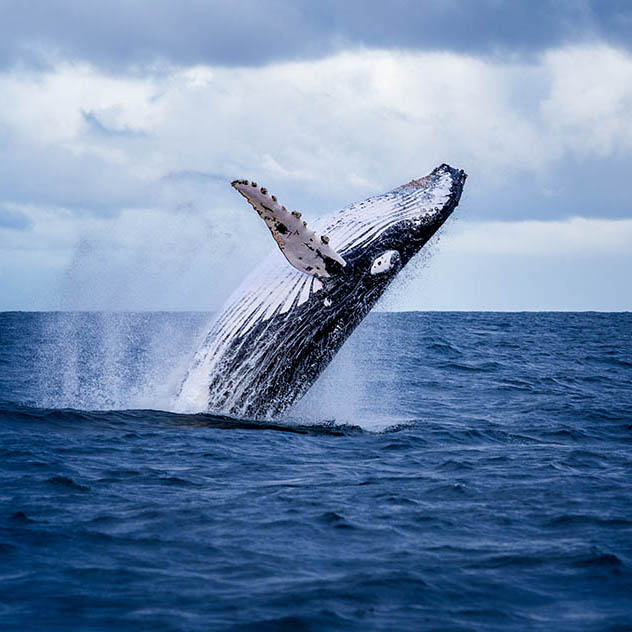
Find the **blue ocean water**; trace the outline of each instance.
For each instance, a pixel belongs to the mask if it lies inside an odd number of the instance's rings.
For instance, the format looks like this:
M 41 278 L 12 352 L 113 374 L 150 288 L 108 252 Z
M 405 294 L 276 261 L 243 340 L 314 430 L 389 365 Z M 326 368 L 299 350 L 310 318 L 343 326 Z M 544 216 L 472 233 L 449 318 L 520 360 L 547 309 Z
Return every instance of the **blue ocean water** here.
M 306 398 L 287 418 L 268 424 L 162 411 L 209 322 L 206 314 L 52 314 L 0 313 L 0 627 L 4 630 L 507 630 L 632 630 L 632 314 L 566 313 L 423 313 L 370 315 Z

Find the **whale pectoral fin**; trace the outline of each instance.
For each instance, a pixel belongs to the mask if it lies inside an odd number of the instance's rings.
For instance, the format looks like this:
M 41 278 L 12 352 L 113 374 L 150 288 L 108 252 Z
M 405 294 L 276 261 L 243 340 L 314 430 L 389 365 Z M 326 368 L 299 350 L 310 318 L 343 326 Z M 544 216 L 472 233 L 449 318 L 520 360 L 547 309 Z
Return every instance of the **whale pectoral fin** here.
M 345 261 L 329 244 L 329 238 L 325 235 L 319 235 L 308 227 L 306 222 L 301 219 L 301 213 L 288 211 L 285 207 L 279 204 L 275 196 L 269 194 L 264 187 L 258 187 L 256 183 L 245 180 L 234 180 L 232 185 L 251 205 L 267 225 L 285 257 L 292 266 L 304 273 L 318 277 L 329 277 L 333 274 L 340 273 L 346 265 Z

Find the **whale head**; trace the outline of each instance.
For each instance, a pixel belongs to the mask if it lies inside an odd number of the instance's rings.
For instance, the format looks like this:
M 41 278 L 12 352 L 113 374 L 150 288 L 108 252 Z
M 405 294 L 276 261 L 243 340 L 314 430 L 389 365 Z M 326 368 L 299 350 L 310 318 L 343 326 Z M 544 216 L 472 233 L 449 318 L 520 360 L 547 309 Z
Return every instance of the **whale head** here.
M 365 277 L 380 286 L 388 283 L 426 243 L 450 216 L 458 203 L 467 176 L 465 172 L 443 164 L 424 177 L 409 182 L 381 195 L 374 196 L 343 209 L 323 223 L 323 229 L 330 237 L 329 245 L 344 259 L 347 265 L 326 285 L 334 285 L 337 279 L 357 277 Z

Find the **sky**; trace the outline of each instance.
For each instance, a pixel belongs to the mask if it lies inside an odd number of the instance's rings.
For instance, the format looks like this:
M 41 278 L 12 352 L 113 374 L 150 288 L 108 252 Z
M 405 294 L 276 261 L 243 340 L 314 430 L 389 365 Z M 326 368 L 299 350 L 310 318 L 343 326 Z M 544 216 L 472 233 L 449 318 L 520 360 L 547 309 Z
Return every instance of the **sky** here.
M 383 310 L 632 310 L 632 206 L 628 189 L 632 170 L 632 4 L 626 0 L 361 0 L 109 0 L 0 0 L 0 310 L 216 310 L 238 282 L 275 247 L 265 226 L 229 185 L 234 178 L 257 180 L 288 206 L 314 218 L 424 175 L 444 161 L 469 173 L 461 204 L 427 254 L 412 262 L 380 305 Z

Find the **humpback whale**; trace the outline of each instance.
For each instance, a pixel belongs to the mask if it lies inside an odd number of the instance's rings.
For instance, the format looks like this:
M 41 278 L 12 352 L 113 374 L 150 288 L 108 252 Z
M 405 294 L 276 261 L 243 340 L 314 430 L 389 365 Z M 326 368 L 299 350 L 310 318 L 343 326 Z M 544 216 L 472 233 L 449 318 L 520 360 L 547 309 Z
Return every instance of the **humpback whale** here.
M 246 199 L 267 225 L 279 248 L 238 287 L 220 311 L 181 385 L 176 404 L 177 410 L 214 412 L 242 418 L 271 419 L 283 413 L 309 389 L 356 327 L 368 313 L 400 270 L 417 254 L 451 214 L 459 202 L 466 177 L 465 172 L 443 164 L 426 176 L 349 206 L 327 217 L 320 218 L 309 226 L 300 213 L 288 211 L 267 189 L 247 180 L 236 180 L 231 185 Z

